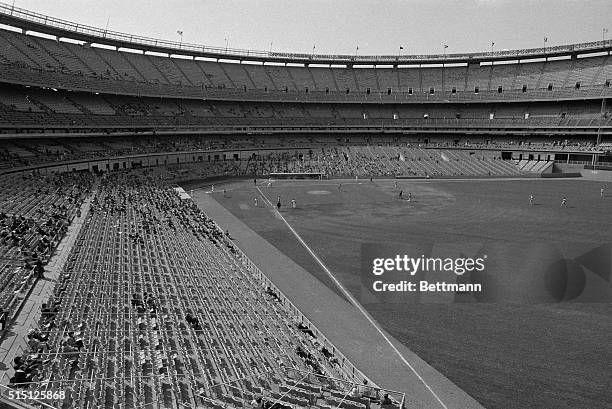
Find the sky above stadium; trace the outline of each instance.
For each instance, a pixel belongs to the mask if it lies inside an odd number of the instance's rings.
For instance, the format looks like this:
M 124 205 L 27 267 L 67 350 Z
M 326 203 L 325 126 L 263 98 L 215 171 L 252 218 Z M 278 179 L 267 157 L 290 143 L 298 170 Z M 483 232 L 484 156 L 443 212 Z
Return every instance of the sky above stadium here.
M 177 41 L 181 39 L 177 31 L 183 32 L 183 42 L 214 46 L 247 49 L 311 53 L 324 54 L 397 55 L 402 47 L 401 54 L 442 54 L 444 44 L 448 44 L 447 53 L 489 51 L 493 42 L 495 50 L 544 47 L 544 37 L 548 38 L 547 46 L 594 41 L 612 38 L 612 0 L 170 0 L 15 0 L 15 6 L 64 19 L 102 28 L 134 34 Z M 13 0 L 0 0 L 11 5 Z

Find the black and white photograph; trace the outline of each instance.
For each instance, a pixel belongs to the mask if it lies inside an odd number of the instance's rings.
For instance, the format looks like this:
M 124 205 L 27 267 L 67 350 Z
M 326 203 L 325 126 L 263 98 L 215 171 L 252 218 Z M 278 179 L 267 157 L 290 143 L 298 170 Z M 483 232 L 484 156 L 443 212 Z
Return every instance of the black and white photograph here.
M 0 409 L 612 409 L 612 32 L 612 1 L 599 0 L 0 0 Z

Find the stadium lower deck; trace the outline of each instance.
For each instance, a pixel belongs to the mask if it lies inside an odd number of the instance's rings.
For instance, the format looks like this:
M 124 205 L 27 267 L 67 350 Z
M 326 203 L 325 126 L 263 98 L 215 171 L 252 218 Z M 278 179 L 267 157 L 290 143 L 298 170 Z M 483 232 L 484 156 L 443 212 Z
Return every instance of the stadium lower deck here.
M 460 339 L 469 351 L 478 340 L 456 336 L 469 321 L 469 312 L 444 324 L 451 332 L 435 326 L 449 317 L 402 311 L 368 310 L 391 336 L 394 344 L 429 380 L 441 379 L 427 390 L 417 376 L 406 375 L 417 389 L 395 392 L 395 373 L 385 371 L 383 360 L 365 367 L 356 363 L 361 359 L 325 333 L 339 335 L 353 322 L 333 323 L 328 313 L 326 323 L 311 320 L 307 308 L 323 301 L 313 298 L 306 304 L 290 303 L 300 295 L 299 278 L 292 290 L 262 274 L 257 266 L 275 254 L 242 253 L 243 242 L 232 237 L 243 233 L 220 223 L 197 199 L 201 193 L 222 204 L 240 218 L 263 237 L 334 292 L 338 290 L 279 221 L 264 205 L 282 195 L 286 207 L 291 197 L 298 199 L 296 212 L 283 208 L 282 213 L 352 292 L 349 269 L 354 268 L 354 240 L 388 240 L 386 233 L 404 235 L 388 222 L 408 216 L 413 235 L 427 235 L 427 228 L 413 224 L 444 213 L 439 222 L 453 224 L 452 217 L 475 221 L 484 210 L 490 217 L 541 225 L 525 213 L 505 212 L 506 208 L 524 205 L 533 186 L 538 185 L 537 201 L 548 204 L 532 208 L 552 226 L 579 226 L 588 220 L 575 217 L 582 203 L 572 196 L 566 213 L 559 214 L 557 185 L 566 183 L 562 191 L 580 192 L 587 185 L 591 195 L 600 182 L 521 180 L 513 182 L 522 187 L 509 193 L 496 180 L 473 182 L 461 198 L 455 188 L 434 186 L 462 181 L 398 181 L 415 195 L 414 209 L 407 213 L 406 201 L 397 199 L 398 189 L 391 180 L 302 181 L 258 182 L 259 192 L 251 180 L 234 183 L 219 181 L 213 194 L 196 189 L 196 203 L 184 191 L 176 190 L 178 181 L 201 178 L 210 169 L 205 165 L 186 165 L 179 167 L 119 171 L 97 176 L 82 171 L 59 175 L 17 174 L 0 176 L 2 224 L 2 310 L 7 313 L 7 329 L 2 334 L 1 397 L 12 404 L 43 405 L 27 398 L 36 397 L 50 407 L 67 408 L 283 407 L 358 408 L 399 407 L 426 409 L 432 407 L 463 408 L 481 406 L 452 382 L 487 407 L 514 408 L 552 403 L 558 408 L 581 407 L 570 387 L 567 407 L 557 398 L 547 399 L 544 384 L 550 381 L 548 372 L 537 378 L 538 392 L 524 385 L 525 393 L 508 393 L 509 387 L 490 366 L 503 361 L 499 355 L 483 354 L 492 361 L 456 359 L 465 354 L 452 354 L 447 344 Z M 383 175 L 421 165 L 423 174 L 458 176 L 457 166 L 475 176 L 527 176 L 516 163 L 489 158 L 480 160 L 388 159 L 401 151 L 364 146 L 349 158 L 336 151 L 317 164 L 340 174 Z M 600 326 L 579 326 L 590 329 L 584 352 L 583 369 L 593 368 L 591 394 L 583 397 L 592 409 L 607 399 L 596 381 L 610 351 L 600 348 L 603 360 L 594 360 L 595 345 L 601 337 Z M 528 311 L 496 310 L 480 317 L 480 330 L 495 331 L 493 321 L 511 315 L 529 317 Z M 609 240 L 609 233 L 598 228 L 580 233 L 585 242 Z M 589 203 L 583 214 L 602 220 L 606 213 L 601 201 L 595 209 Z M 294 161 L 274 158 L 260 168 L 281 170 Z M 360 353 L 374 359 L 381 350 L 374 336 L 371 350 Z M 521 237 L 521 229 L 501 232 L 492 226 L 488 233 Z M 603 310 L 584 312 L 589 322 L 608 314 Z M 526 363 L 519 357 L 510 367 L 515 376 Z M 258 192 L 263 193 L 257 215 L 250 207 Z M 408 347 L 451 379 L 451 383 L 418 358 Z M 388 228 L 381 237 L 371 225 L 382 221 Z M 551 363 L 551 354 L 541 353 L 535 365 Z M 478 198 L 478 204 L 456 207 L 470 197 Z M 568 327 L 561 332 L 571 337 L 572 346 L 579 341 Z M 536 314 L 529 325 L 536 326 L 547 314 Z M 568 385 L 575 379 L 566 372 L 560 384 Z M 39 261 L 46 266 L 43 279 L 36 270 Z M 34 298 L 34 307 L 26 312 L 24 304 Z M 448 232 L 448 224 L 436 232 L 441 237 Z M 38 289 L 42 285 L 49 288 L 49 295 Z M 507 351 L 510 345 L 501 343 L 500 351 Z M 194 186 L 182 184 L 187 192 Z
M 2 385 L 12 384 L 14 391 L 37 393 L 21 397 L 46 397 L 49 390 L 55 394 L 44 403 L 55 407 L 144 407 L 157 408 L 194 407 L 246 407 L 264 404 L 353 408 L 382 405 L 390 407 L 401 405 L 401 394 L 392 392 L 387 400 L 384 390 L 359 383 L 359 394 L 353 390 L 357 378 L 348 373 L 342 357 L 299 318 L 262 279 L 221 230 L 189 200 L 182 200 L 169 184 L 155 182 L 154 177 L 121 173 L 103 178 L 94 185 L 88 214 L 55 284 L 48 306 L 33 327 L 37 334 L 16 334 L 28 343 L 21 354 L 28 364 L 18 366 L 28 374 L 26 379 L 15 378 L 17 370 L 10 369 L 14 356 L 6 355 Z M 4 246 L 15 251 L 17 259 L 19 246 L 4 241 Z M 6 283 L 3 294 L 12 295 L 12 283 Z

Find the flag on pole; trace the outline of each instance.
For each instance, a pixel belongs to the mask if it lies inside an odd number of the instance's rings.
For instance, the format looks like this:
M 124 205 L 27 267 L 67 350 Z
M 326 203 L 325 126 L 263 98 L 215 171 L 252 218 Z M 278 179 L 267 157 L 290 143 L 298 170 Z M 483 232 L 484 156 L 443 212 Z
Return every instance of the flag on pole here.
M 183 31 L 179 30 L 177 30 L 177 33 L 179 36 L 183 36 Z
M 403 46 L 400 46 L 399 49 L 402 50 L 404 49 Z
M 492 48 L 495 44 L 493 41 L 491 44 Z
M 547 43 L 548 39 L 546 35 L 544 38 L 544 42 Z
M 449 47 L 448 46 L 447 44 L 444 44 L 444 47 L 445 49 Z

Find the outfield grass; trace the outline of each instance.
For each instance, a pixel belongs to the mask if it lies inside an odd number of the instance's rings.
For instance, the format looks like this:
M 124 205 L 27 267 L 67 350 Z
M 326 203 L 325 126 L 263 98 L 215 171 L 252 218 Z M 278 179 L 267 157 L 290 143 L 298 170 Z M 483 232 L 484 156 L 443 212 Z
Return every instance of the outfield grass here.
M 360 293 L 360 250 L 363 242 L 401 243 L 422 241 L 487 244 L 493 242 L 519 243 L 527 247 L 544 243 L 554 245 L 566 258 L 573 258 L 598 245 L 612 242 L 612 184 L 579 180 L 526 180 L 522 181 L 460 181 L 399 182 L 398 189 L 412 193 L 412 201 L 400 200 L 393 181 L 344 182 L 340 191 L 336 182 L 275 182 L 271 188 L 261 187 L 264 193 L 274 204 L 281 195 L 283 216 L 322 259 L 339 280 L 357 297 Z M 612 339 L 612 305 L 608 303 L 590 304 L 571 303 L 539 305 L 489 304 L 374 304 L 364 305 L 386 330 L 488 408 L 609 408 L 612 401 Z M 252 206 L 257 192 L 251 183 L 229 185 L 227 198 L 215 192 L 216 199 L 250 227 L 334 290 L 333 283 L 293 237 L 286 227 L 260 200 L 258 209 Z M 561 197 L 568 197 L 568 207 L 561 208 Z M 601 199 L 599 189 L 606 186 L 607 196 Z M 535 206 L 529 206 L 529 194 L 535 195 Z M 293 197 L 297 202 L 297 209 L 290 209 L 290 201 Z

